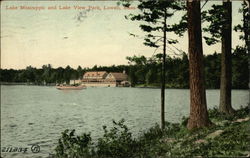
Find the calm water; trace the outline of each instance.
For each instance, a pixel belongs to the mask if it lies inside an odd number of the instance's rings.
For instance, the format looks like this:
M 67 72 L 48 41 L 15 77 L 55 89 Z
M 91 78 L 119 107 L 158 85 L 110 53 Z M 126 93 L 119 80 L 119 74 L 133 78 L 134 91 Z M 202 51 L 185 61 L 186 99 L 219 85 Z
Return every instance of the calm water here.
M 60 91 L 52 87 L 26 86 L 1 86 L 1 147 L 28 147 L 27 154 L 19 153 L 1 153 L 5 157 L 47 157 L 53 150 L 62 131 L 66 129 L 76 129 L 76 133 L 91 132 L 94 138 L 102 135 L 102 125 L 112 125 L 112 119 L 116 120 L 125 119 L 127 125 L 133 129 L 132 132 L 137 133 L 146 129 L 152 126 L 156 123 L 160 123 L 160 89 L 126 88 L 89 88 L 79 91 Z M 166 120 L 172 122 L 176 122 L 180 121 L 182 117 L 189 115 L 189 90 L 166 89 Z M 246 90 L 232 90 L 232 99 L 233 107 L 237 109 L 241 106 L 246 106 L 249 101 L 249 92 Z M 207 90 L 207 97 L 208 109 L 218 105 L 219 97 L 219 90 Z M 39 153 L 33 154 L 30 149 L 32 144 L 38 144 L 41 150 Z

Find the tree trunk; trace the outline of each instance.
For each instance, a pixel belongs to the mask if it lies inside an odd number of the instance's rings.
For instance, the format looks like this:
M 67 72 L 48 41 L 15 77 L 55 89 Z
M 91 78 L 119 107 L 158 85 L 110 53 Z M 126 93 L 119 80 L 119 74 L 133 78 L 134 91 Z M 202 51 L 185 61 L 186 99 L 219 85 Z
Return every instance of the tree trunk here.
M 221 63 L 221 67 L 220 86 L 220 100 L 219 111 L 223 113 L 230 114 L 232 114 L 234 111 L 231 104 L 231 96 L 232 76 L 232 59 L 231 55 L 232 41 L 232 35 L 231 31 L 232 27 L 232 4 L 233 3 L 228 0 L 225 2 L 226 1 L 223 2 L 224 14 L 224 21 L 222 29 L 222 44 Z
M 164 26 L 163 32 L 164 30 L 163 42 L 164 46 L 163 47 L 163 53 L 162 68 L 162 72 L 161 76 L 162 80 L 161 93 L 161 128 L 164 129 L 165 127 L 165 86 L 166 64 L 166 8 L 164 11 L 164 21 L 163 28 Z
M 209 126 L 212 123 L 209 121 L 206 102 L 205 83 L 203 63 L 203 54 L 202 43 L 201 22 L 201 18 L 200 1 L 198 0 L 192 0 L 194 1 L 187 0 L 188 20 L 188 27 L 189 49 L 189 62 L 190 84 L 190 115 L 187 126 L 188 129 L 192 129 L 196 128 Z

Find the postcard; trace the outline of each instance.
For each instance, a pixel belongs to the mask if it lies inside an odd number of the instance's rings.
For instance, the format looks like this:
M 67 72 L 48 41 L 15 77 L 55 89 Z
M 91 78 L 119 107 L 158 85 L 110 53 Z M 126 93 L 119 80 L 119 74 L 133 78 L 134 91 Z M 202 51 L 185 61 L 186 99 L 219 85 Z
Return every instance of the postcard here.
M 1 158 L 52 157 L 58 158 L 73 157 L 114 158 L 137 157 L 230 157 L 249 156 L 249 71 L 248 67 L 249 39 L 249 1 L 214 1 L 184 0 L 180 1 L 162 0 L 141 0 L 137 1 L 125 0 L 60 1 L 48 0 L 41 1 L 31 0 L 3 0 L 1 4 L 1 65 L 0 69 L 1 99 Z

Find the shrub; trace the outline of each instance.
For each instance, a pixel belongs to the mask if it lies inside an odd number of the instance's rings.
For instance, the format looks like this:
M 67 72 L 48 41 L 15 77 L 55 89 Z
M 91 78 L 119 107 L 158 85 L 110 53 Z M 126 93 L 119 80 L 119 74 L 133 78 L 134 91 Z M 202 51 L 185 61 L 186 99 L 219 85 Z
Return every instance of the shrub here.
M 120 158 L 133 157 L 133 153 L 134 154 L 137 147 L 137 143 L 136 143 L 135 139 L 132 138 L 132 133 L 131 133 L 126 125 L 124 125 L 124 119 L 123 119 L 118 122 L 114 121 L 113 120 L 113 124 L 114 126 L 109 130 L 108 131 L 106 126 L 103 126 L 104 133 L 103 137 L 98 139 L 97 148 L 97 153 L 98 157 L 118 157 Z
M 236 111 L 234 115 L 227 115 L 219 113 L 217 108 L 208 111 L 210 118 L 221 122 L 226 119 L 228 123 L 227 124 L 215 125 L 208 128 L 202 128 L 190 131 L 186 128 L 187 118 L 184 118 L 182 124 L 175 124 L 167 122 L 163 131 L 158 124 L 144 132 L 138 138 L 133 138 L 132 134 L 126 125 L 124 119 L 117 122 L 113 120 L 113 126 L 108 129 L 107 126 L 103 126 L 104 135 L 95 142 L 93 144 L 90 133 L 84 133 L 80 136 L 75 136 L 75 130 L 70 131 L 66 130 L 63 132 L 61 137 L 55 150 L 56 154 L 54 156 L 58 158 L 79 158 L 77 157 L 86 158 L 128 158 L 126 157 L 137 158 L 141 157 L 145 158 L 158 157 L 165 157 L 178 156 L 182 157 L 205 156 L 213 157 L 216 156 L 244 156 L 245 152 L 248 151 L 250 143 L 249 138 L 250 138 L 249 131 L 249 120 L 245 122 L 236 122 L 230 121 L 249 116 L 249 108 L 245 107 Z M 223 133 L 219 136 L 212 139 L 206 137 L 217 130 L 223 130 Z M 201 143 L 197 143 L 198 140 L 202 140 Z
M 217 107 L 212 108 L 214 109 L 210 109 L 208 110 L 209 116 L 209 118 L 214 119 L 219 121 L 224 120 L 228 120 L 230 121 L 238 119 L 249 115 L 249 106 L 245 107 L 240 107 L 240 109 L 235 111 L 236 112 L 232 115 L 228 115 L 224 113 L 220 113 Z
M 90 157 L 92 151 L 91 144 L 92 144 L 91 139 L 90 133 L 88 134 L 84 133 L 83 135 L 79 136 L 75 136 L 75 130 L 72 130 L 70 133 L 68 129 L 67 129 L 63 132 L 62 133 L 62 137 L 59 139 L 58 144 L 55 150 L 56 152 L 56 156 L 59 158 L 66 158 L 70 157 L 71 158 L 86 157 Z

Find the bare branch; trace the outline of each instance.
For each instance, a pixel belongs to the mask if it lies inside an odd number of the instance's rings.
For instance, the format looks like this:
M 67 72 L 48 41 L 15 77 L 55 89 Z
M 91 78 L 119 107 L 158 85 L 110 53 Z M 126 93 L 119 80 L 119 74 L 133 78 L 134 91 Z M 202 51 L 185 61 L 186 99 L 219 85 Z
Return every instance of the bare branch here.
M 152 53 L 152 58 L 160 47 L 161 48 L 160 46 L 155 49 L 153 55 Z
M 156 43 L 162 40 L 164 38 L 162 37 L 160 38 L 153 43 Z
M 170 47 L 168 45 L 167 48 L 169 48 L 174 55 L 181 56 L 183 54 L 177 53 Z
M 201 11 L 206 4 L 207 4 L 208 0 L 206 0 L 202 7 L 201 6 Z
M 173 47 L 178 51 L 181 53 L 186 53 L 182 50 L 177 48 L 173 45 L 170 45 Z

